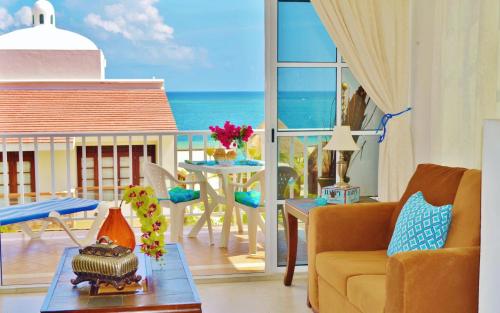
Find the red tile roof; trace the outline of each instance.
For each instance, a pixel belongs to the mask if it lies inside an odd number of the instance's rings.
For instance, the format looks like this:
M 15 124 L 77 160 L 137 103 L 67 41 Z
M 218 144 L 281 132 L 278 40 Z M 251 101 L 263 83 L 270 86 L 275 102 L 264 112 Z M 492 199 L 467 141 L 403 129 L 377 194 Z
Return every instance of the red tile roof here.
M 173 131 L 177 130 L 176 124 L 164 90 L 160 89 L 104 89 L 86 90 L 82 89 L 72 90 L 65 89 L 57 90 L 46 90 L 28 89 L 24 90 L 0 90 L 0 133 L 53 132 L 93 132 L 158 131 Z

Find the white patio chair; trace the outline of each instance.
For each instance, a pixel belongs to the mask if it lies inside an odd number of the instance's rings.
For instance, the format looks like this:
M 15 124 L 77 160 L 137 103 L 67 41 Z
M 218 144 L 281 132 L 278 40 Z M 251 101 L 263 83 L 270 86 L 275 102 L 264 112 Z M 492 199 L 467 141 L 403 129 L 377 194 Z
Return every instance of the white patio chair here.
M 169 171 L 154 163 L 146 162 L 144 165 L 144 170 L 146 181 L 152 186 L 161 205 L 170 208 L 170 225 L 171 241 L 174 242 L 182 241 L 183 237 L 183 231 L 185 211 L 188 206 L 198 203 L 204 203 L 205 208 L 208 208 L 207 183 L 206 181 L 181 181 L 172 175 Z M 197 183 L 200 187 L 200 197 L 189 201 L 175 202 L 170 199 L 169 192 L 172 188 L 182 185 L 196 185 Z M 206 216 L 209 235 L 209 239 L 210 245 L 213 245 L 213 233 L 209 210 L 205 209 Z M 166 185 L 168 181 L 170 188 Z
M 257 254 L 257 227 L 259 227 L 264 234 L 265 230 L 265 222 L 261 214 L 265 211 L 264 201 L 265 197 L 265 169 L 253 175 L 247 182 L 242 184 L 233 182 L 229 182 L 229 191 L 232 196 L 230 202 L 229 200 L 230 205 L 227 209 L 228 211 L 235 207 L 238 209 L 244 210 L 247 214 L 248 226 L 249 250 L 249 254 Z M 243 194 L 243 190 L 250 187 L 255 183 L 258 185 L 260 194 L 258 201 L 258 206 L 253 206 L 249 203 L 235 198 L 239 188 Z M 225 229 L 223 231 L 227 232 L 226 238 L 229 238 L 230 226 L 230 220 L 228 224 L 226 222 L 227 215 L 224 222 Z M 251 191 L 257 192 L 254 190 L 244 192 L 250 195 Z

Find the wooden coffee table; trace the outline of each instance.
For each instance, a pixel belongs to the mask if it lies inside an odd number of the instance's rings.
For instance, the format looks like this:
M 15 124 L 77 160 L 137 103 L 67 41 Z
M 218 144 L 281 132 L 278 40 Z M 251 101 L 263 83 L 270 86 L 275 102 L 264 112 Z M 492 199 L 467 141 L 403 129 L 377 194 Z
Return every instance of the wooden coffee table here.
M 71 265 L 72 257 L 78 253 L 78 248 L 66 248 L 64 252 L 40 312 L 43 313 L 109 312 L 138 312 L 145 311 L 149 312 L 190 313 L 198 313 L 202 312 L 200 299 L 181 247 L 177 244 L 166 244 L 167 252 L 163 269 L 155 261 L 151 262 L 151 268 L 147 291 L 138 293 L 90 296 L 90 286 L 86 283 L 82 283 L 75 287 L 70 283 L 70 279 L 75 277 Z M 136 253 L 142 254 L 137 246 Z M 139 260 L 146 260 L 140 255 Z

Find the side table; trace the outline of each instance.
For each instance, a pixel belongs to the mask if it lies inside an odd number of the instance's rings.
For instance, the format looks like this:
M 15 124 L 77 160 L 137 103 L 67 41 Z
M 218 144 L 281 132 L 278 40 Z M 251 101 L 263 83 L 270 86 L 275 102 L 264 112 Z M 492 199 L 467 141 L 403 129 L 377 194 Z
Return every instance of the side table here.
M 288 251 L 287 260 L 287 266 L 284 279 L 284 286 L 290 286 L 292 282 L 294 273 L 297 255 L 298 235 L 298 219 L 306 224 L 306 241 L 307 239 L 308 217 L 310 211 L 317 206 L 314 199 L 287 199 L 285 202 L 285 208 L 284 213 L 287 226 Z M 361 197 L 359 203 L 377 202 L 377 201 L 369 197 Z

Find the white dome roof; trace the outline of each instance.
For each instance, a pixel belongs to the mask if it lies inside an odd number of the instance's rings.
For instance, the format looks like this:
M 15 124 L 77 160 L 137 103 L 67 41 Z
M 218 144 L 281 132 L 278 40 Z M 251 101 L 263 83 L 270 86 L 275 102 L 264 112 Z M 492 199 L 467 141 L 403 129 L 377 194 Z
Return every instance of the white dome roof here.
M 50 24 L 55 25 L 55 10 L 53 6 L 49 1 L 45 0 L 39 0 L 37 1 L 36 1 L 32 8 L 33 20 L 33 26 L 39 25 L 41 24 Z M 40 17 L 42 14 L 44 19 L 43 23 L 40 21 Z
M 99 50 L 97 46 L 89 39 L 83 36 L 73 32 L 56 28 L 55 25 L 55 11 L 53 6 L 48 0 L 37 0 L 32 7 L 32 11 L 33 27 L 17 30 L 0 36 L 0 49 L 7 50 L 95 50 Z
M 17 30 L 0 36 L 0 49 L 39 50 L 98 50 L 98 47 L 89 39 L 83 36 L 73 32 L 56 28 L 52 25 L 39 25 L 34 27 Z

